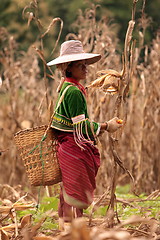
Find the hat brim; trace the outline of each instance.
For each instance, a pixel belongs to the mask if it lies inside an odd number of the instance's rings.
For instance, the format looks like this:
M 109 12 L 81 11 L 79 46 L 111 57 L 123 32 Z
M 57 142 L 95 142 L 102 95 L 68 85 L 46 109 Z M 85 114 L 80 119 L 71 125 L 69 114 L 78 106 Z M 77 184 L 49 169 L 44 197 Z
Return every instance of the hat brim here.
M 77 54 L 65 55 L 57 57 L 57 58 L 47 63 L 48 66 L 51 66 L 60 64 L 68 62 L 76 61 L 81 60 L 86 60 L 86 63 L 89 65 L 94 63 L 100 60 L 101 59 L 101 55 L 100 54 L 84 53 L 79 53 Z

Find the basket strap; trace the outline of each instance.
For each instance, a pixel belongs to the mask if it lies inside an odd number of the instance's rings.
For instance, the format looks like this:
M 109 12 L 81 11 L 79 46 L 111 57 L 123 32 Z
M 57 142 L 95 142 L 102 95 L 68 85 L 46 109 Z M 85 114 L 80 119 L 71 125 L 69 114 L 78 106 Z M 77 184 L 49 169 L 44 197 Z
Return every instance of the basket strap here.
M 65 94 L 67 91 L 72 85 L 68 85 L 64 90 L 57 104 L 56 108 L 53 113 L 51 117 L 50 121 L 46 130 L 41 141 L 43 141 L 46 137 L 48 131 L 51 126 L 52 122 L 52 119 L 58 109 L 64 98 Z
M 51 120 L 58 109 L 64 98 L 64 96 L 67 91 L 72 85 L 68 85 L 64 90 L 60 98 L 56 108 L 54 112 L 51 117 Z

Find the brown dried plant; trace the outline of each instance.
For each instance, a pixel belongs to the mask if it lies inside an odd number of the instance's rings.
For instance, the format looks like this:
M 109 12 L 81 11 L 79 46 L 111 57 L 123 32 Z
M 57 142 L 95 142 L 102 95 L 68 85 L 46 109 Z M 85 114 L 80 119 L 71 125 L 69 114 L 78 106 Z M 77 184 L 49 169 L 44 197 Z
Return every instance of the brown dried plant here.
M 137 190 L 142 191 L 150 192 L 157 189 L 160 183 L 160 171 L 158 162 L 159 152 L 159 94 L 158 90 L 159 84 L 159 48 L 159 33 L 151 46 L 135 46 L 134 41 L 130 49 L 126 48 L 127 57 L 130 61 L 128 75 L 122 79 L 123 60 L 121 62 L 121 56 L 117 54 L 118 40 L 114 30 L 115 26 L 108 23 L 107 16 L 96 22 L 96 5 L 84 12 L 80 11 L 79 16 L 74 25 L 78 31 L 77 36 L 73 33 L 69 34 L 65 39 L 80 39 L 83 43 L 86 52 L 93 52 L 102 54 L 102 59 L 97 63 L 89 67 L 89 73 L 85 85 L 90 85 L 93 80 L 97 78 L 96 72 L 101 72 L 103 77 L 103 70 L 113 69 L 116 71 L 113 75 L 118 77 L 118 94 L 111 95 L 107 95 L 102 91 L 90 88 L 88 90 L 88 100 L 90 118 L 98 122 L 103 122 L 111 118 L 117 114 L 121 118 L 125 119 L 125 128 L 114 138 L 119 140 L 119 144 L 115 141 L 116 150 L 121 157 L 123 164 L 135 178 L 137 185 Z M 2 27 L 0 37 L 4 47 L 0 54 L 2 85 L 0 89 L 1 106 L 0 111 L 0 146 L 1 154 L 0 159 L 1 163 L 0 175 L 3 183 L 16 184 L 20 182 L 26 184 L 26 177 L 24 173 L 24 169 L 20 160 L 17 156 L 13 139 L 13 134 L 19 130 L 48 122 L 48 106 L 51 99 L 54 101 L 57 96 L 56 89 L 61 76 L 56 69 L 53 73 L 51 69 L 46 69 L 46 62 L 43 50 L 47 46 L 43 46 L 42 42 L 34 43 L 34 49 L 31 45 L 27 52 L 18 52 L 17 44 L 12 36 Z M 106 132 L 100 139 L 99 147 L 101 155 L 101 166 L 97 178 L 97 194 L 102 194 L 110 186 L 113 181 L 111 174 L 111 169 L 113 169 L 113 158 L 109 144 L 109 137 Z M 130 182 L 129 177 L 126 172 L 117 167 L 117 183 L 122 184 Z M 40 36 L 47 36 L 50 29 L 59 19 L 53 21 L 47 31 L 38 21 L 41 33 Z M 38 63 L 38 56 L 44 64 L 44 74 L 42 82 L 40 74 L 40 69 Z M 144 48 L 144 62 L 139 63 L 140 53 Z M 48 78 L 54 80 L 48 85 Z M 144 38 L 144 30 L 139 35 Z M 37 12 L 33 18 L 38 17 Z
M 3 181 L 12 184 L 17 181 L 21 181 L 24 182 L 26 178 L 24 174 L 24 169 L 18 157 L 17 159 L 15 145 L 13 139 L 13 135 L 18 131 L 23 129 L 48 123 L 50 114 L 48 109 L 49 105 L 48 82 L 46 70 L 47 66 L 43 50 L 43 39 L 55 24 L 56 22 L 61 21 L 60 31 L 55 46 L 57 45 L 62 31 L 63 23 L 60 18 L 53 19 L 46 31 L 38 17 L 38 8 L 37 1 L 32 1 L 29 6 L 26 6 L 23 13 L 30 7 L 30 12 L 28 12 L 28 26 L 33 19 L 37 24 L 40 31 L 40 39 L 30 47 L 27 52 L 18 52 L 18 47 L 13 37 L 3 28 L 0 29 L 1 33 L 1 42 L 3 47 L 0 53 L 0 61 L 2 65 L 2 75 L 3 83 L 1 80 L 1 98 L 2 96 L 1 105 L 1 113 L 0 130 L 2 131 L 0 142 L 1 160 L 12 158 L 12 162 L 9 166 L 6 160 L 2 166 L 1 171 L 6 173 Z M 43 81 L 41 80 L 39 62 L 38 55 L 43 62 L 44 72 Z M 51 73 L 52 74 L 51 68 L 48 68 Z
M 159 92 L 160 84 L 159 74 L 160 70 L 160 35 L 159 31 L 151 46 L 144 46 L 145 31 L 148 24 L 146 16 L 142 14 L 139 33 L 140 44 L 136 46 L 135 41 L 130 44 L 134 23 L 134 7 L 124 50 L 124 61 L 121 56 L 117 54 L 118 40 L 116 32 L 112 30 L 115 26 L 108 23 L 107 16 L 96 22 L 96 10 L 98 6 L 93 6 L 84 12 L 80 11 L 79 16 L 74 25 L 78 31 L 77 35 L 73 33 L 69 34 L 65 39 L 80 39 L 83 43 L 86 52 L 93 52 L 102 54 L 101 61 L 89 67 L 89 73 L 85 86 L 97 85 L 101 90 L 88 88 L 89 117 L 98 122 L 103 122 L 116 115 L 125 120 L 125 127 L 119 133 L 112 137 L 106 133 L 100 137 L 99 147 L 101 155 L 101 166 L 97 178 L 97 188 L 96 192 L 98 196 L 92 210 L 101 205 L 110 207 L 105 219 L 99 223 L 98 228 L 87 229 L 84 222 L 74 222 L 70 233 L 60 235 L 58 239 L 75 239 L 78 233 L 79 239 L 118 239 L 135 240 L 143 235 L 143 239 L 158 239 L 158 222 L 153 219 L 135 217 L 120 223 L 116 211 L 115 206 L 118 201 L 135 206 L 137 200 L 124 201 L 123 199 L 117 199 L 115 193 L 116 184 L 124 184 L 133 182 L 132 176 L 134 177 L 137 191 L 149 193 L 154 192 L 147 199 L 152 199 L 159 196 L 159 191 L 153 191 L 159 188 L 160 184 L 159 146 L 160 138 L 160 111 L 159 104 L 160 96 Z M 40 41 L 35 43 L 25 52 L 18 52 L 18 45 L 14 39 L 4 28 L 0 28 L 0 38 L 3 48 L 0 52 L 1 71 L 0 82 L 0 161 L 1 165 L 0 172 L 1 182 L 11 185 L 20 183 L 24 186 L 29 185 L 21 162 L 17 155 L 13 138 L 13 134 L 22 129 L 48 123 L 49 117 L 49 105 L 52 113 L 54 103 L 49 104 L 50 100 L 55 100 L 57 96 L 56 89 L 61 76 L 57 70 L 53 72 L 51 68 L 47 69 L 43 43 L 43 37 L 47 36 L 56 23 L 60 21 L 61 27 L 53 52 L 57 45 L 64 23 L 58 18 L 53 19 L 48 28 L 44 29 L 37 12 L 38 8 L 37 1 L 33 1 L 30 7 L 31 11 L 28 15 L 28 26 L 31 21 L 36 21 L 40 32 Z M 20 206 L 12 203 L 0 209 L 7 212 L 13 209 L 12 213 L 15 224 L 7 227 L 17 235 L 18 228 L 24 226 L 26 221 L 30 222 L 30 216 L 26 216 L 19 226 L 16 221 L 15 208 Z M 18 239 L 30 239 L 30 235 L 34 239 L 47 239 L 47 236 L 36 235 L 37 229 L 41 226 L 41 222 L 30 231 L 26 229 Z M 0 228 L 2 238 L 9 239 L 7 228 Z M 109 96 L 105 91 L 113 86 L 117 93 Z M 40 75 L 39 58 L 42 62 L 44 74 L 43 79 Z M 0 190 L 0 198 L 10 198 L 4 193 L 4 186 Z M 138 62 L 143 49 L 144 51 L 144 61 Z M 13 191 L 15 200 L 20 197 L 17 192 Z M 128 224 L 132 225 L 136 224 L 136 228 L 125 228 Z M 94 224 L 94 220 L 91 215 L 90 223 Z M 99 80 L 93 81 L 99 73 Z M 24 10 L 24 16 L 28 8 L 28 5 Z M 53 79 L 49 85 L 48 78 Z M 81 231 L 80 226 L 85 230 Z M 107 229 L 113 227 L 111 231 Z

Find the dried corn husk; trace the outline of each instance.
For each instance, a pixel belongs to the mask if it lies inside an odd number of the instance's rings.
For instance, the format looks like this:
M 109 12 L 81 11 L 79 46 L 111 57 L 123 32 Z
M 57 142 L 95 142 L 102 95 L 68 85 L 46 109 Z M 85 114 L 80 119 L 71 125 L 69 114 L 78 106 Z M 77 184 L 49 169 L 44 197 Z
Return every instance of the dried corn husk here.
M 99 88 L 106 93 L 108 93 L 113 94 L 118 93 L 119 87 L 119 82 L 122 78 L 122 73 L 120 73 L 114 70 L 110 69 L 108 70 L 104 70 L 100 71 L 97 73 L 99 77 L 95 80 L 89 85 L 87 86 L 88 88 L 92 87 Z
M 44 235 L 41 235 L 33 237 L 34 240 L 53 240 L 56 239 L 49 236 Z
M 3 231 L 1 230 L 6 231 L 10 231 L 16 228 L 16 225 L 17 224 L 11 224 L 6 226 L 0 227 L 0 231 Z M 19 229 L 20 227 L 21 229 L 21 224 L 20 224 L 17 225 Z
M 0 213 L 7 213 L 8 214 L 11 210 L 12 209 L 14 208 L 16 212 L 17 211 L 21 211 L 25 210 L 29 208 L 33 208 L 36 206 L 33 204 L 26 204 L 24 205 L 16 203 L 11 206 L 1 206 L 0 209 Z
M 97 87 L 97 88 L 102 86 L 104 82 L 105 78 L 105 75 L 104 75 L 100 77 L 95 80 L 89 85 L 88 84 L 87 88 L 93 87 Z
M 32 214 L 26 214 L 28 215 L 23 216 L 21 220 L 21 228 L 22 228 L 26 226 L 31 224 L 31 222 Z
M 1 238 L 1 239 L 5 240 L 9 240 L 9 237 L 7 232 L 3 230 L 1 230 L 1 236 L 0 234 Z

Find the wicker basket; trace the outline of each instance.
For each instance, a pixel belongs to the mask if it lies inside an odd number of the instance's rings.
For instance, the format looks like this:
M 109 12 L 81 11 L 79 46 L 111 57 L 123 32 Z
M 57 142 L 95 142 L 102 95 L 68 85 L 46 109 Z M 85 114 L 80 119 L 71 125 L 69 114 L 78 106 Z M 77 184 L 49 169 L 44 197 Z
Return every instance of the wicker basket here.
M 44 135 L 46 131 L 47 127 L 47 126 L 43 125 L 43 126 L 33 128 L 20 131 L 14 135 L 14 138 L 21 157 L 24 163 L 25 168 L 30 182 L 32 186 L 42 186 L 40 185 L 46 186 L 55 184 L 61 181 L 61 173 L 57 156 L 57 141 L 55 133 L 53 128 L 49 128 L 49 129 L 45 138 Z

